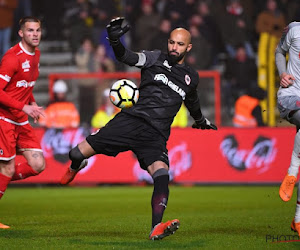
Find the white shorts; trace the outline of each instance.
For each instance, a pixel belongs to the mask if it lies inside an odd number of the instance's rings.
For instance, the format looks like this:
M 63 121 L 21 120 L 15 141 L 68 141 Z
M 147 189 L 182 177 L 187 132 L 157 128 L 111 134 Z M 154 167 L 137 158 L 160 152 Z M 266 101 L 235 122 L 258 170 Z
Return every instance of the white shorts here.
M 289 121 L 289 117 L 288 114 L 292 111 L 299 110 L 300 108 L 300 97 L 296 96 L 282 96 L 277 99 L 277 106 L 280 113 L 280 117 L 285 119 Z

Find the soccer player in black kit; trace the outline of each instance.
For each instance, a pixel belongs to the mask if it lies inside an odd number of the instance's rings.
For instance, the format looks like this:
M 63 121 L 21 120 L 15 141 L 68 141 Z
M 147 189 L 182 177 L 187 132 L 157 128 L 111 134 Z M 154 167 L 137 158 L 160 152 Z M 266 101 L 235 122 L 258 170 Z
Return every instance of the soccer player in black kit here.
M 202 115 L 197 92 L 197 87 L 199 80 L 197 72 L 184 63 L 185 54 L 192 49 L 190 32 L 182 28 L 178 28 L 172 31 L 168 43 L 168 53 L 166 54 L 158 50 L 152 51 L 133 52 L 124 47 L 119 38 L 129 30 L 129 25 L 122 26 L 124 18 L 115 18 L 107 26 L 108 38 L 118 60 L 128 65 L 141 68 L 141 81 L 139 89 L 139 101 L 132 107 L 121 111 L 104 127 L 97 132 L 89 136 L 70 151 L 69 155 L 72 162 L 70 167 L 60 181 L 64 185 L 72 181 L 80 169 L 87 165 L 87 158 L 97 154 L 103 154 L 115 157 L 118 153 L 130 150 L 135 153 L 142 169 L 147 170 L 154 180 L 154 188 L 151 201 L 152 209 L 152 228 L 149 236 L 150 240 L 161 239 L 172 234 L 179 228 L 180 222 L 176 219 L 162 223 L 163 214 L 168 202 L 169 190 L 169 166 L 168 151 L 166 146 L 170 133 L 171 124 L 183 101 L 195 121 L 192 127 L 199 129 L 216 129 L 218 128 Z

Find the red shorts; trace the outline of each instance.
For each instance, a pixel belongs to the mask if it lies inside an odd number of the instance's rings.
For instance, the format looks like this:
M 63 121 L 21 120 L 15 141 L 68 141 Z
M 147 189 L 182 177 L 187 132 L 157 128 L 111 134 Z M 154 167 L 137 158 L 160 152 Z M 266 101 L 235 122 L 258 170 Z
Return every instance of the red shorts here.
M 28 123 L 24 125 L 17 125 L 7 121 L 0 119 L 0 160 L 4 160 L 7 161 L 13 159 L 16 155 L 17 151 L 19 153 L 26 150 L 33 150 L 42 152 L 40 144 L 30 124 Z

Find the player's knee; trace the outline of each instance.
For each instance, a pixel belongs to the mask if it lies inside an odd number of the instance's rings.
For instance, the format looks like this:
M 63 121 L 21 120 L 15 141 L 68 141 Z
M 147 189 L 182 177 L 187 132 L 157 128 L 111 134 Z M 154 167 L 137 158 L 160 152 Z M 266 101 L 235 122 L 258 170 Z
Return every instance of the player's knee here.
M 165 168 L 160 168 L 154 172 L 152 176 L 153 179 L 158 178 L 156 177 L 162 176 L 164 175 L 169 176 L 169 171 Z
M 34 160 L 29 161 L 28 163 L 32 168 L 33 169 L 37 172 L 40 173 L 45 169 L 45 165 L 46 166 L 44 157 L 41 155 L 42 156 Z
M 6 176 L 11 177 L 13 176 L 15 172 L 15 168 L 14 164 L 5 164 L 5 165 L 0 167 L 0 173 Z
M 82 162 L 85 158 L 84 156 L 79 149 L 78 146 L 74 147 L 69 153 L 69 157 L 71 161 L 76 162 Z

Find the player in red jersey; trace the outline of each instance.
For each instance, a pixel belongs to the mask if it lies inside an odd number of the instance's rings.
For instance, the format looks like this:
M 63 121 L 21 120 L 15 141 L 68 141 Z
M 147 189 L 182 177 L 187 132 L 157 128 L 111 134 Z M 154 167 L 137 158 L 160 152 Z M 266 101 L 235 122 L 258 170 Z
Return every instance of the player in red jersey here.
M 28 177 L 36 175 L 43 171 L 45 167 L 45 162 L 39 141 L 37 139 L 31 126 L 28 121 L 28 116 L 32 117 L 36 123 L 41 115 L 43 115 L 44 110 L 36 104 L 32 91 L 39 74 L 39 64 L 40 52 L 38 48 L 41 38 L 41 24 L 40 20 L 34 17 L 26 17 L 19 20 L 20 27 L 19 34 L 21 41 L 13 47 L 8 50 L 3 57 L 0 66 L 0 200 L 3 195 L 10 181 L 20 180 Z M 26 161 L 15 165 L 15 157 L 18 152 L 25 157 Z M 10 227 L 0 223 L 0 228 L 8 228 Z

